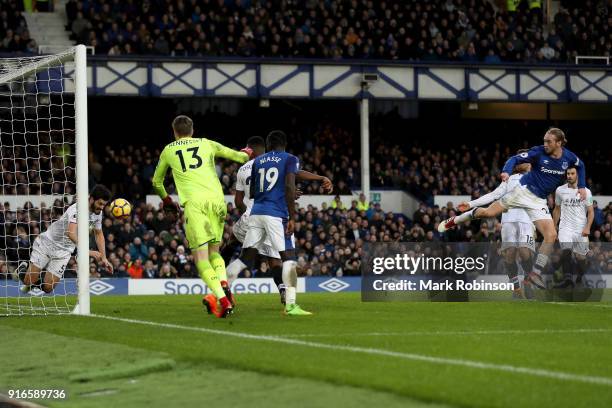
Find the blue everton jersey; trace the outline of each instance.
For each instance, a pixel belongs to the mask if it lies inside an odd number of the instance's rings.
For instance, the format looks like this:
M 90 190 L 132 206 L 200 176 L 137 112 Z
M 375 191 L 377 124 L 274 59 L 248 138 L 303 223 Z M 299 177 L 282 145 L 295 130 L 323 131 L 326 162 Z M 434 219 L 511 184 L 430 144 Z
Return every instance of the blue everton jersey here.
M 288 212 L 285 195 L 285 179 L 287 174 L 292 173 L 296 174 L 299 170 L 299 161 L 297 157 L 284 151 L 282 152 L 271 151 L 256 158 L 253 163 L 251 175 L 251 182 L 250 186 L 251 196 L 254 200 L 251 215 L 266 215 L 284 218 L 288 218 Z
M 543 146 L 532 147 L 529 151 L 512 157 L 504 165 L 503 172 L 511 174 L 515 165 L 522 163 L 531 163 L 532 167 L 531 171 L 523 176 L 520 180 L 521 185 L 527 186 L 528 189 L 538 197 L 546 199 L 549 194 L 555 192 L 556 188 L 566 182 L 566 171 L 568 167 L 576 167 L 578 175 L 578 188 L 582 188 L 586 187 L 586 183 L 585 168 L 583 162 L 572 152 L 565 148 L 562 149 L 563 152 L 561 157 L 557 159 L 552 157 L 546 153 Z

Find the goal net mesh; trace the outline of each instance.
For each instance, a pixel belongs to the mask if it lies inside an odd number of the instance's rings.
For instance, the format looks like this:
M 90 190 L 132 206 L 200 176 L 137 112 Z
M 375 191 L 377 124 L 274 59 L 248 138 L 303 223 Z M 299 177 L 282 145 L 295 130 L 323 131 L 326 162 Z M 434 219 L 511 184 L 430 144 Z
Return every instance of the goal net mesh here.
M 64 252 L 52 245 L 45 245 L 42 256 L 33 257 L 40 263 L 50 263 L 39 267 L 49 267 L 63 274 L 63 278 L 51 293 L 46 293 L 34 285 L 29 292 L 21 281 L 23 268 L 32 268 L 30 259 L 36 239 L 58 220 L 76 196 L 75 169 L 75 134 L 74 75 L 74 49 L 57 55 L 0 59 L 0 253 L 0 315 L 40 315 L 70 313 L 77 303 L 76 260 L 72 254 L 67 260 Z

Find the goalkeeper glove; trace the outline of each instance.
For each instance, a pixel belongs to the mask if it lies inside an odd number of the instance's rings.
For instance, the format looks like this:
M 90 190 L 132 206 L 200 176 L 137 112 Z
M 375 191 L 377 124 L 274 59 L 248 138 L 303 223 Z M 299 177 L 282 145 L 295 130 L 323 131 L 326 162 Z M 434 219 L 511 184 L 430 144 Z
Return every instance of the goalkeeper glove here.
M 180 207 L 178 203 L 174 202 L 170 196 L 171 195 L 169 195 L 162 199 L 163 205 L 163 209 L 166 215 L 167 216 L 168 216 L 172 219 L 176 219 L 180 213 Z
M 246 147 L 240 150 L 240 151 L 248 154 L 250 160 L 254 158 L 254 154 L 253 149 L 250 148 L 250 147 Z

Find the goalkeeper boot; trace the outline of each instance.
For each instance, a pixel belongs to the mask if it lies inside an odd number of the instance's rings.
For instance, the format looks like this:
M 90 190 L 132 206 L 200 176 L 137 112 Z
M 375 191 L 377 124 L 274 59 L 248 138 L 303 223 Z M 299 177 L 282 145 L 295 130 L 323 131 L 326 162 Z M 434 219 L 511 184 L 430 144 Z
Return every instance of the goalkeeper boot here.
M 286 305 L 284 312 L 285 315 L 290 316 L 301 316 L 312 315 L 312 313 L 304 310 L 298 305 L 296 304 L 289 304 L 291 305 Z
M 231 291 L 229 284 L 228 285 L 227 281 L 223 281 L 221 282 L 222 288 L 226 296 L 229 300 L 233 308 L 236 304 L 235 298 Z
M 217 299 L 215 295 L 213 294 L 208 294 L 202 299 L 202 303 L 204 307 L 205 307 L 208 314 L 217 314 Z
M 221 308 L 214 314 L 219 318 L 225 318 L 229 316 L 229 315 L 233 313 L 233 309 L 231 303 L 228 299 L 227 297 L 222 297 L 219 301 Z
M 451 229 L 455 228 L 457 224 L 455 222 L 455 218 L 454 216 L 450 218 L 439 223 L 438 228 L 438 232 L 443 233 Z

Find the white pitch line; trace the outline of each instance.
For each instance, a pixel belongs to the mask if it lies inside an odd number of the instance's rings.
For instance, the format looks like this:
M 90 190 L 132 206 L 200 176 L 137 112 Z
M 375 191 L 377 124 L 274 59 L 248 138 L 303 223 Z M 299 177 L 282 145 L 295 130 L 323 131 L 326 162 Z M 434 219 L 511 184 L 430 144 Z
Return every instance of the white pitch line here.
M 399 358 L 415 361 L 443 365 L 449 365 L 529 375 L 566 381 L 570 381 L 601 385 L 612 386 L 612 378 L 577 374 L 550 370 L 501 364 L 489 363 L 471 360 L 448 358 L 410 353 L 399 352 L 381 349 L 343 345 L 337 345 L 285 338 L 274 336 L 252 334 L 240 332 L 236 332 L 198 327 L 156 322 L 101 315 L 89 315 L 93 317 L 115 321 L 158 327 L 214 334 L 251 340 L 271 342 L 320 349 L 339 351 Z
M 608 333 L 612 332 L 612 328 L 608 329 L 587 328 L 579 329 L 530 329 L 522 330 L 518 329 L 514 330 L 486 330 L 464 331 L 449 331 L 407 332 L 382 332 L 360 333 L 340 333 L 332 334 L 328 333 L 322 334 L 293 334 L 278 336 L 284 338 L 320 337 L 334 337 L 357 336 L 370 336 L 374 337 L 381 336 L 439 336 L 452 335 L 450 336 L 463 335 L 467 336 L 474 335 L 503 335 L 508 334 L 512 335 L 535 334 L 592 333 Z
M 558 305 L 571 306 L 585 306 L 589 307 L 606 308 L 612 308 L 612 304 L 601 304 L 593 302 L 545 302 L 548 304 Z

